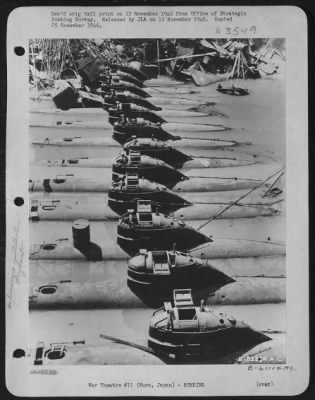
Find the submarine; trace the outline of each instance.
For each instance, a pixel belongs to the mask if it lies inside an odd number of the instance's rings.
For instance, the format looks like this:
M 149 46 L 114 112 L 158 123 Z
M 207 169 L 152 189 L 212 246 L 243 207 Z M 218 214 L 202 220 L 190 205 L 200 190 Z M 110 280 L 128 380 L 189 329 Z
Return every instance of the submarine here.
M 120 119 L 122 114 L 130 118 L 141 118 L 152 123 L 158 123 L 162 124 L 174 121 L 174 122 L 178 122 L 184 118 L 196 118 L 200 119 L 205 118 L 209 118 L 209 115 L 201 112 L 180 110 L 168 110 L 154 111 L 154 112 L 150 109 L 143 107 L 137 105 L 132 103 L 117 103 L 114 105 L 104 105 L 103 108 L 107 110 L 108 116 L 108 122 L 113 125 L 116 121 Z M 230 129 L 222 125 L 208 124 L 211 128 L 211 130 L 224 131 Z M 201 124 L 195 124 L 198 125 L 203 125 Z
M 246 166 L 236 168 L 218 168 L 214 170 L 193 168 L 184 174 L 179 170 L 167 165 L 159 160 L 143 156 L 150 163 L 143 170 L 147 168 L 150 173 L 162 167 L 163 173 L 168 172 L 167 176 L 159 178 L 161 183 L 170 188 L 176 192 L 215 192 L 248 189 L 256 190 L 274 177 L 279 175 L 284 168 L 272 173 L 275 164 L 261 164 L 254 171 Z M 53 170 L 49 168 L 45 169 L 41 166 L 33 169 L 34 178 L 29 179 L 29 191 L 34 192 L 42 191 L 49 192 L 109 192 L 111 185 L 112 171 L 106 168 L 102 169 L 98 168 L 93 168 L 93 175 L 90 168 L 82 169 L 67 169 L 67 174 L 62 166 L 57 167 Z M 137 161 L 137 165 L 129 166 L 128 172 L 137 173 L 142 169 L 140 156 Z
M 166 143 L 162 141 L 157 136 L 153 134 L 153 138 L 146 137 L 142 138 L 138 135 L 132 135 L 130 140 L 126 141 L 123 148 L 126 152 L 133 151 L 141 151 L 141 154 L 149 156 L 154 158 L 159 159 L 167 163 L 175 168 L 183 168 L 184 164 L 194 159 L 188 155 L 177 149 L 170 144 L 171 142 Z
M 147 84 L 144 82 L 147 81 L 151 79 L 151 77 L 145 74 L 135 74 L 134 71 L 126 71 L 128 70 L 123 71 L 119 66 L 115 66 L 111 65 L 113 66 L 109 66 L 108 70 L 109 70 L 111 74 L 115 74 L 121 77 L 133 78 L 136 81 L 134 82 L 138 82 L 142 85 L 143 85 Z
M 30 126 L 35 127 L 46 128 L 73 129 L 96 130 L 103 133 L 112 132 L 114 122 L 122 120 L 125 116 L 129 119 L 135 119 L 140 118 L 138 121 L 144 120 L 146 124 L 151 123 L 158 124 L 163 118 L 149 110 L 148 115 L 152 116 L 152 121 L 146 119 L 144 115 L 135 110 L 130 111 L 128 116 L 123 112 L 118 110 L 116 106 L 112 111 L 114 116 L 113 121 L 109 123 L 106 119 L 110 114 L 102 108 L 81 108 L 83 109 L 74 108 L 66 111 L 58 109 L 53 109 L 39 110 L 35 112 L 38 121 L 31 122 Z M 229 128 L 219 124 L 217 125 L 209 123 L 198 123 L 184 122 L 183 118 L 190 118 L 191 112 L 179 110 L 169 110 L 167 114 L 168 121 L 160 122 L 164 130 L 168 132 L 177 132 L 182 136 L 184 132 L 187 135 L 195 132 L 206 134 L 212 132 L 217 132 L 231 130 Z M 42 121 L 41 116 L 47 116 L 50 121 Z
M 128 103 L 119 103 L 106 108 L 107 113 L 108 111 L 108 122 L 113 125 L 116 121 L 120 119 L 122 114 L 127 117 L 131 118 L 135 118 L 139 117 L 143 118 L 148 121 L 154 123 L 163 123 L 167 122 L 163 117 L 151 111 L 150 109 L 139 107 L 137 105 Z
M 140 97 L 145 98 L 151 97 L 152 96 L 143 89 L 132 83 L 117 79 L 115 80 L 107 80 L 106 82 L 102 82 L 98 91 L 101 95 L 102 93 L 103 92 L 107 92 L 112 89 L 115 90 L 126 91 L 126 90 Z
M 97 93 L 103 97 L 106 92 L 107 94 L 110 90 L 114 90 L 118 92 L 123 92 L 127 91 L 134 95 L 144 99 L 152 98 L 150 93 L 148 93 L 147 88 L 142 88 L 137 85 L 136 84 L 117 79 L 109 81 L 103 82 L 102 82 L 99 89 L 96 90 Z
M 64 341 L 52 342 L 38 341 L 35 348 L 27 352 L 22 349 L 17 349 L 13 351 L 13 359 L 20 359 L 25 356 L 30 359 L 34 367 L 47 366 L 70 365 L 149 365 L 160 365 L 165 364 L 154 352 L 144 346 L 133 344 L 132 346 L 128 346 L 120 340 L 112 340 L 99 344 L 90 343 L 86 340 Z
M 130 74 L 129 74 L 125 72 L 112 72 L 107 75 L 103 76 L 100 76 L 99 81 L 102 82 L 109 84 L 113 81 L 113 84 L 120 83 L 124 84 L 125 83 L 131 84 L 138 87 L 139 88 L 145 88 L 145 85 L 142 80 L 140 80 Z
M 72 146 L 83 147 L 87 146 L 94 147 L 113 147 L 120 148 L 119 144 L 111 138 L 102 136 L 96 137 L 90 137 L 75 136 L 71 137 L 55 137 L 51 138 L 47 137 L 43 139 L 36 139 L 32 141 L 32 144 L 40 146 L 56 146 L 65 147 Z M 199 149 L 206 150 L 236 147 L 240 145 L 241 143 L 232 140 L 210 139 L 196 139 L 192 137 L 174 141 L 166 141 L 165 145 L 178 149 Z M 131 139 L 130 142 L 135 139 Z
M 185 156 L 185 154 L 166 145 L 164 148 L 166 153 L 163 152 L 163 146 L 159 155 L 159 151 L 154 152 L 154 149 L 139 146 L 135 145 L 134 149 L 144 155 L 164 161 L 167 164 L 177 169 L 206 168 L 222 168 L 236 166 L 252 165 L 256 163 L 255 159 L 248 156 L 243 157 L 243 156 L 230 157 L 223 155 L 203 157 L 190 156 L 181 157 L 181 153 Z M 78 157 L 52 160 L 40 160 L 39 163 L 44 166 L 51 167 L 65 167 L 88 168 L 108 168 L 112 167 L 113 160 L 109 157 L 97 158 L 82 156 Z M 168 147 L 171 151 L 169 153 L 173 153 L 173 159 L 168 155 Z M 129 153 L 128 147 L 122 151 L 126 154 Z M 163 141 L 159 143 L 163 145 Z
M 70 173 L 64 174 L 52 174 L 45 171 L 39 171 L 39 175 L 48 174 L 43 177 L 33 178 L 29 179 L 29 192 L 45 192 L 49 193 L 56 192 L 96 192 L 105 193 L 109 191 L 111 187 L 110 179 L 112 175 L 110 169 L 95 169 L 93 177 L 88 176 L 87 171 L 82 169 L 83 174 L 76 174 Z M 189 175 L 189 179 L 180 180 L 177 182 L 169 180 L 166 186 L 176 192 L 210 192 L 229 191 L 247 189 L 254 189 L 264 182 L 260 179 L 253 179 L 240 177 L 226 176 L 214 176 L 215 174 L 208 176 L 196 176 L 196 170 L 191 170 L 191 174 Z M 174 176 L 181 177 L 181 172 L 174 169 Z M 134 168 L 128 171 L 134 173 L 138 173 L 137 168 Z
M 128 254 L 132 256 L 136 254 L 140 248 L 145 248 L 149 250 L 154 250 L 171 249 L 175 242 L 177 248 L 184 251 L 212 241 L 209 237 L 196 230 L 187 224 L 181 219 L 177 219 L 168 215 L 161 213 L 157 210 L 153 213 L 151 201 L 145 200 L 138 200 L 136 212 L 132 209 L 120 218 L 117 228 L 117 244 Z
M 194 305 L 191 289 L 175 289 L 173 296 L 173 304 L 170 302 L 165 302 L 163 307 L 154 312 L 149 325 L 149 333 L 148 346 L 163 359 L 172 357 L 178 362 L 182 362 L 186 361 L 194 362 L 211 359 L 217 359 L 231 354 L 240 355 L 252 348 L 262 343 L 272 340 L 269 336 L 252 328 L 244 322 L 238 321 L 233 317 L 205 308 L 203 301 L 199 306 Z
M 103 260 L 99 261 L 77 260 L 33 260 L 30 264 L 30 282 L 29 305 L 30 309 L 89 309 L 94 308 L 101 309 L 157 307 L 162 306 L 164 300 L 170 299 L 173 289 L 185 286 L 190 287 L 196 300 L 204 299 L 207 306 L 234 306 L 239 305 L 280 304 L 286 302 L 286 278 L 272 271 L 264 264 L 269 262 L 270 258 L 236 260 L 237 271 L 227 267 L 230 261 L 217 260 L 209 261 L 193 257 L 189 254 L 174 250 L 168 251 L 148 251 L 142 248 L 136 256 L 128 260 Z M 259 259 L 260 264 L 252 273 L 251 266 Z M 250 277 L 239 274 L 242 270 Z M 128 276 L 126 276 L 126 263 L 128 263 Z M 237 263 L 243 263 L 240 269 Z M 176 255 L 174 264 L 174 251 Z
M 185 98 L 175 98 L 175 99 L 163 96 L 155 96 L 148 99 L 134 94 L 127 90 L 118 90 L 112 89 L 109 91 L 101 90 L 101 96 L 103 96 L 104 102 L 104 108 L 109 107 L 118 103 L 132 103 L 136 105 L 141 107 L 146 108 L 152 111 L 160 111 L 164 110 L 162 106 L 168 106 L 162 113 L 168 113 L 168 110 L 179 110 L 193 112 L 197 111 L 193 110 L 202 104 L 207 103 L 194 100 L 190 100 Z
M 140 88 L 144 86 L 138 81 L 138 84 L 135 83 L 135 79 L 130 76 L 119 77 L 118 75 L 112 75 L 114 76 L 103 78 L 105 81 L 105 85 L 94 93 L 88 91 L 78 83 L 76 87 L 70 80 L 59 80 L 57 85 L 53 90 L 51 94 L 52 100 L 57 108 L 63 110 L 68 110 L 72 108 L 102 108 L 106 109 L 119 103 L 131 103 L 149 110 L 161 111 L 162 107 L 146 100 Z M 166 100 L 160 99 L 160 101 L 164 102 Z M 198 116 L 203 116 L 199 112 Z
M 148 251 L 144 249 L 140 249 L 139 253 L 128 260 L 127 285 L 134 294 L 150 307 L 160 307 L 164 301 L 170 301 L 174 289 L 189 287 L 192 291 L 193 296 L 196 301 L 205 300 L 206 305 L 222 305 L 278 303 L 285 302 L 286 296 L 286 280 L 284 276 L 275 274 L 266 276 L 263 274 L 264 269 L 260 269 L 260 276 L 240 276 L 232 269 L 227 273 L 225 268 L 214 259 L 214 265 L 205 260 L 195 257 L 190 254 L 174 250 L 160 250 Z M 216 264 L 220 265 L 219 269 Z
M 150 200 L 155 210 L 158 209 L 163 213 L 175 213 L 175 217 L 188 218 L 194 220 L 210 218 L 217 214 L 222 207 L 226 207 L 230 204 L 227 200 L 219 202 L 213 201 L 213 203 L 207 202 L 196 203 L 198 210 L 191 201 L 181 197 L 165 186 L 140 177 L 138 173 L 128 173 L 125 175 L 121 175 L 118 180 L 113 181 L 112 188 L 108 194 L 108 206 L 119 215 L 126 213 L 131 207 L 135 205 L 138 199 Z M 254 203 L 248 203 L 236 204 L 227 209 L 225 218 L 240 218 L 244 217 L 280 215 L 281 206 L 279 206 L 280 200 L 265 204 L 259 204 L 259 199 Z
M 123 148 L 126 153 L 132 150 L 139 151 L 143 154 L 163 161 L 176 169 L 201 168 L 218 168 L 253 164 L 256 162 L 254 158 L 247 157 L 239 160 L 237 157 L 220 156 L 208 157 L 200 157 L 188 155 L 184 153 L 174 146 L 178 145 L 178 141 L 170 142 L 172 141 L 164 142 L 154 135 L 154 138 L 141 138 L 140 135 L 133 135 L 131 139 L 124 144 Z
M 150 97 L 142 97 L 122 88 L 123 89 L 117 89 L 99 90 L 98 93 L 100 94 L 93 94 L 89 92 L 84 92 L 84 97 L 89 97 L 91 101 L 92 99 L 98 100 L 93 107 L 101 108 L 103 101 L 103 96 L 110 95 L 113 91 L 118 95 L 127 97 L 131 97 L 144 101 L 143 104 L 152 105 L 156 107 L 162 107 L 166 106 L 171 109 L 193 111 L 193 109 L 201 105 L 205 105 L 209 104 L 207 99 L 195 100 L 190 99 L 186 97 L 171 96 L 161 93 L 155 93 Z M 42 96 L 33 97 L 31 96 L 30 98 L 32 102 L 32 107 L 30 111 L 32 113 L 36 112 L 40 108 L 36 107 L 40 98 L 40 102 L 50 106 L 53 104 L 51 97 L 40 97 Z M 71 104 L 74 107 L 82 107 L 82 104 L 70 102 L 65 109 L 67 109 Z M 77 90 L 83 90 L 78 82 L 78 86 Z
M 167 132 L 162 128 L 160 124 L 155 124 L 145 121 L 144 118 L 129 118 L 125 117 L 120 119 L 120 121 L 116 121 L 113 126 L 113 139 L 122 145 L 129 141 L 132 138 L 154 138 L 161 141 L 174 140 L 178 140 L 182 138 L 179 136 L 175 136 Z
M 158 209 L 163 213 L 174 213 L 175 218 L 183 218 L 187 220 L 206 220 L 217 215 L 220 210 L 229 205 L 229 201 L 235 201 L 236 196 L 221 196 L 214 195 L 213 200 L 206 198 L 204 202 L 199 200 L 203 198 L 202 193 L 190 194 L 186 193 L 183 197 L 164 186 L 140 177 L 136 174 L 128 173 L 120 177 L 119 181 L 114 181 L 107 195 L 80 196 L 79 199 L 70 195 L 50 198 L 39 196 L 31 199 L 29 217 L 34 222 L 45 220 L 71 220 L 82 218 L 90 220 L 111 221 L 116 220 L 130 209 L 135 207 L 139 199 L 151 200 L 153 209 Z M 283 208 L 281 200 L 275 200 L 271 202 L 262 202 L 259 197 L 251 200 L 247 203 L 242 203 L 233 205 L 217 218 L 249 218 L 257 216 L 275 216 L 280 214 Z
M 127 283 L 128 287 L 147 305 L 151 307 L 159 307 L 165 301 L 171 301 L 173 290 L 185 287 L 190 287 L 195 298 L 200 300 L 223 286 L 235 281 L 233 278 L 225 274 L 208 263 L 207 260 L 202 260 L 185 253 L 175 250 L 160 250 L 148 251 L 145 249 L 141 249 L 139 254 L 128 260 Z
M 189 178 L 179 171 L 165 163 L 166 162 L 144 155 L 137 151 L 130 150 L 128 155 L 124 154 L 119 155 L 115 160 L 112 166 L 112 179 L 117 180 L 122 175 L 124 175 L 128 172 L 135 172 L 140 176 L 152 181 L 162 184 L 168 187 L 172 187 L 181 181 L 188 180 Z
M 107 84 L 116 83 L 128 83 L 138 87 L 139 88 L 144 88 L 145 84 L 143 79 L 138 79 L 136 76 L 129 73 L 128 72 L 119 70 L 119 69 L 115 70 L 107 68 L 107 71 L 106 71 L 100 75 L 98 80 L 100 85 L 103 83 Z
M 121 119 L 122 115 L 131 118 L 135 118 L 140 117 L 150 122 L 155 123 L 163 123 L 168 122 L 164 118 L 160 116 L 148 109 L 140 110 L 135 107 L 129 103 L 120 103 L 115 106 L 108 107 L 106 111 L 108 112 L 108 121 L 112 126 L 116 122 Z
M 153 123 L 142 118 L 129 118 L 125 115 L 121 115 L 120 120 L 115 122 L 113 125 L 113 133 L 112 138 L 122 145 L 128 141 L 133 138 L 145 138 L 158 140 L 163 141 L 175 141 L 183 139 L 197 139 L 201 140 L 212 139 L 210 138 L 205 138 L 185 137 L 184 138 L 182 134 L 178 135 L 174 135 L 170 133 L 163 129 L 161 123 Z M 218 131 L 226 129 L 221 126 L 213 126 L 208 130 L 214 131 Z
M 126 260 L 129 258 L 127 253 L 117 243 L 117 239 L 115 234 L 117 231 L 117 225 L 116 221 L 96 225 L 93 230 L 93 234 L 95 238 L 95 243 L 87 239 L 90 234 L 90 226 L 89 221 L 82 219 L 72 221 L 72 227 L 69 222 L 53 221 L 45 222 L 45 230 L 43 230 L 40 221 L 31 225 L 32 231 L 39 229 L 40 239 L 39 241 L 34 240 L 30 247 L 30 253 L 29 258 L 32 260 L 79 260 L 96 261 L 95 258 L 100 260 Z M 218 238 L 211 242 L 205 243 L 189 250 L 189 253 L 194 257 L 205 259 L 222 259 L 222 263 L 229 259 L 238 259 L 239 263 L 244 263 L 249 256 L 250 258 L 250 266 L 256 263 L 255 258 L 260 257 L 270 259 L 271 256 L 282 257 L 286 255 L 286 245 L 281 241 L 238 239 Z M 144 242 L 129 255 L 136 255 L 141 248 L 154 249 L 145 247 L 146 243 Z M 169 242 L 162 249 L 172 249 L 175 241 L 171 240 L 171 247 Z M 55 232 L 55 239 L 49 235 L 47 237 L 47 229 L 51 232 Z M 74 242 L 74 229 L 78 231 Z M 95 248 L 95 255 L 91 250 Z M 83 235 L 80 234 L 82 228 Z M 176 248 L 180 249 L 176 243 Z
M 110 116 L 109 124 L 113 124 L 119 117 L 119 115 L 124 114 L 128 117 L 138 118 L 143 118 L 148 121 L 155 123 L 166 123 L 186 122 L 190 125 L 206 125 L 210 127 L 209 129 L 221 131 L 230 129 L 219 124 L 213 124 L 209 123 L 210 115 L 203 112 L 195 111 L 190 109 L 172 108 L 162 109 L 161 106 L 149 103 L 140 105 L 135 104 L 144 101 L 137 101 L 130 96 L 128 99 L 125 95 L 120 95 L 121 101 L 113 100 L 104 92 L 104 96 L 108 99 L 107 103 L 101 95 L 94 95 L 80 90 L 76 90 L 74 98 L 69 100 L 66 98 L 59 99 L 58 94 L 53 98 L 57 109 L 51 108 L 45 110 L 40 109 L 35 112 L 41 114 L 47 114 L 51 116 L 58 115 L 68 118 L 71 116 L 80 115 L 81 119 L 85 115 L 106 116 Z M 198 118 L 198 123 L 192 124 L 190 121 Z M 109 89 L 112 91 L 115 89 Z
M 118 103 L 131 103 L 148 109 L 152 111 L 161 111 L 162 107 L 153 104 L 147 100 L 139 96 L 133 95 L 129 92 L 128 91 L 120 92 L 116 92 L 115 90 L 111 90 L 111 91 L 112 92 L 108 93 L 105 92 L 103 96 L 104 102 L 103 106 L 105 110 L 106 109 L 116 105 Z
M 102 333 L 98 336 L 105 340 L 103 344 L 99 344 L 90 343 L 85 340 L 63 341 L 53 342 L 40 340 L 36 342 L 36 347 L 26 351 L 23 349 L 18 348 L 14 350 L 12 356 L 15 363 L 24 358 L 28 358 L 35 368 L 43 366 L 74 365 L 141 365 L 190 364 L 193 359 L 192 357 L 185 357 L 180 359 L 172 356 L 171 353 L 157 352 L 145 344 L 134 343 L 128 340 L 111 336 Z M 267 331 L 268 337 L 272 340 L 261 342 L 255 346 L 250 345 L 245 346 L 244 350 L 226 354 L 223 357 L 217 358 L 210 357 L 207 359 L 198 360 L 212 364 L 267 364 L 272 360 L 277 360 L 277 364 L 284 364 L 286 359 L 285 352 L 284 336 L 282 332 Z
M 168 252 L 170 261 L 173 263 L 169 274 L 162 270 L 162 252 L 154 252 L 155 267 L 149 275 L 149 262 L 146 274 L 138 268 L 128 272 L 128 280 L 126 286 L 126 277 L 122 280 L 117 280 L 112 278 L 92 280 L 84 280 L 69 279 L 42 281 L 30 286 L 29 297 L 29 309 L 88 309 L 92 308 L 105 309 L 110 309 L 123 306 L 127 308 L 141 308 L 145 305 L 151 307 L 160 307 L 164 300 L 171 298 L 172 290 L 186 283 L 193 289 L 196 298 L 207 298 L 219 288 L 234 281 L 234 279 L 206 263 L 179 252 Z
M 145 81 L 150 79 L 151 77 L 147 74 L 144 72 L 129 65 L 125 64 L 110 63 L 109 66 L 113 72 L 120 72 L 129 74 L 133 76 L 140 81 L 144 82 Z
M 189 99 L 184 97 L 173 97 L 165 96 L 157 94 L 148 98 L 144 98 L 136 95 L 127 90 L 116 90 L 112 89 L 109 91 L 102 91 L 102 96 L 112 96 L 117 97 L 118 102 L 134 102 L 134 103 L 147 108 L 156 107 L 160 108 L 163 106 L 167 106 L 168 109 L 182 109 L 188 111 L 203 104 L 207 104 L 208 103 L 204 100 L 201 101 Z

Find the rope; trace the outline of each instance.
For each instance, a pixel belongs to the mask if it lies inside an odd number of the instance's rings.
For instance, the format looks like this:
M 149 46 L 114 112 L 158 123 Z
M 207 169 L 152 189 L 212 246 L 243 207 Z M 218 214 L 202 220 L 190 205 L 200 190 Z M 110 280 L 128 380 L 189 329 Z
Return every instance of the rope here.
M 207 179 L 213 179 L 228 180 L 239 181 L 243 180 L 247 181 L 262 182 L 259 180 L 250 178 L 246 178 L 228 177 L 218 177 L 210 176 L 212 177 L 206 176 L 201 176 L 189 175 L 185 175 L 190 178 Z
M 247 203 L 236 204 L 239 206 L 243 206 L 255 208 L 268 207 L 278 204 L 284 201 L 284 199 L 280 199 L 272 202 L 268 202 L 262 203 L 258 202 L 254 203 L 251 202 Z M 231 203 L 223 202 L 194 202 L 191 204 L 206 205 L 228 205 Z
M 217 218 L 234 205 L 238 203 L 239 201 L 243 199 L 251 193 L 257 189 L 265 183 L 270 179 L 277 175 L 277 174 L 285 172 L 284 171 L 285 167 L 281 167 L 280 169 L 273 174 L 268 177 L 253 188 L 248 192 L 243 195 L 234 201 L 232 202 L 225 208 L 221 211 L 219 212 L 210 219 L 203 224 L 198 227 L 197 230 L 199 230 L 201 229 Z
M 143 351 L 147 352 L 147 353 L 156 355 L 154 351 L 149 348 L 145 346 L 139 345 L 135 343 L 130 342 L 125 340 L 113 337 L 108 335 L 102 334 L 100 334 L 100 337 L 103 339 L 109 340 L 115 343 L 126 345 Z

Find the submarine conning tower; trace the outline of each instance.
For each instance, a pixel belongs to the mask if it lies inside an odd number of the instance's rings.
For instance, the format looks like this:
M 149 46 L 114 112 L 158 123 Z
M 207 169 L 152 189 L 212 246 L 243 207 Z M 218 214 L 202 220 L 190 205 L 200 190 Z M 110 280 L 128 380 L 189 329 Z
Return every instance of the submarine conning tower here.
M 141 117 L 150 122 L 157 123 L 165 123 L 166 120 L 153 112 L 145 108 L 139 107 L 134 104 L 126 103 L 118 103 L 117 105 L 109 108 L 108 109 L 109 118 L 108 119 L 112 125 L 119 120 L 122 114 L 126 115 L 128 117 L 134 118 Z
M 155 208 L 159 208 L 160 211 L 168 213 L 173 212 L 181 208 L 190 206 L 192 204 L 163 185 L 151 181 L 139 176 L 138 173 L 127 173 L 124 175 L 120 175 L 118 180 L 113 181 L 112 186 L 108 194 L 108 206 L 114 211 L 120 215 L 124 214 L 131 208 L 137 206 L 137 200 L 141 199 L 145 200 L 149 200 L 153 202 L 152 204 Z
M 235 281 L 234 279 L 208 263 L 208 261 L 193 257 L 188 253 L 174 250 L 160 250 L 148 251 L 142 248 L 137 255 L 128 260 L 128 274 L 127 283 L 130 290 L 134 293 L 146 304 L 152 307 L 161 307 L 165 301 L 171 301 L 174 289 L 185 287 L 189 287 L 192 291 L 194 298 L 199 300 L 207 298 L 219 288 Z
M 271 340 L 267 335 L 253 329 L 248 325 L 222 313 L 218 313 L 206 308 L 202 300 L 199 306 L 194 305 L 191 289 L 176 289 L 173 293 L 173 304 L 170 302 L 165 302 L 163 307 L 154 312 L 149 325 L 149 335 L 148 346 L 161 356 L 170 357 L 180 360 L 183 359 L 214 359 L 249 349 L 254 347 L 261 343 Z
M 129 117 L 125 114 L 122 114 L 120 119 L 113 123 L 113 139 L 119 143 L 123 145 L 133 137 L 142 138 L 154 138 L 162 141 L 175 140 L 180 140 L 182 137 L 173 135 L 163 129 L 160 122 L 152 122 L 148 121 L 143 117 Z
M 153 212 L 151 201 L 145 200 L 138 200 L 137 205 L 137 211 L 131 209 L 119 219 L 117 230 L 117 243 L 126 253 L 133 256 L 142 248 L 150 250 L 168 250 L 172 248 L 174 243 L 176 243 L 176 248 L 180 250 L 186 251 L 208 242 L 213 242 L 210 238 L 187 224 L 181 219 L 179 220 L 168 215 L 163 214 L 158 211 Z
M 149 156 L 143 155 L 138 151 L 134 150 L 130 150 L 127 154 L 120 154 L 115 160 L 112 166 L 112 179 L 116 181 L 117 176 L 125 174 L 128 172 L 138 173 L 138 175 L 147 179 L 164 185 L 170 188 L 179 182 L 190 179 L 189 178 L 171 166 L 160 160 Z
M 168 143 L 166 143 L 159 139 L 154 135 L 154 137 L 144 137 L 142 138 L 137 135 L 132 135 L 129 140 L 125 143 L 123 147 L 126 153 L 132 150 L 140 151 L 144 155 L 159 159 L 176 168 L 180 168 L 188 161 L 192 160 L 192 157 L 178 150 L 173 147 Z
M 145 98 L 151 97 L 149 93 L 147 93 L 144 89 L 140 88 L 136 85 L 132 84 L 128 82 L 118 81 L 120 82 L 114 82 L 109 78 L 108 77 L 105 81 L 101 82 L 100 86 L 101 92 L 107 92 L 111 89 L 113 89 L 119 91 L 123 91 L 127 90 L 136 95 L 140 97 Z
M 140 96 L 134 94 L 127 90 L 121 91 L 112 90 L 110 93 L 104 93 L 103 97 L 104 101 L 104 108 L 109 107 L 116 104 L 117 103 L 132 103 L 138 105 L 138 106 L 146 108 L 153 111 L 160 111 L 163 109 L 162 108 L 153 104 L 147 100 Z

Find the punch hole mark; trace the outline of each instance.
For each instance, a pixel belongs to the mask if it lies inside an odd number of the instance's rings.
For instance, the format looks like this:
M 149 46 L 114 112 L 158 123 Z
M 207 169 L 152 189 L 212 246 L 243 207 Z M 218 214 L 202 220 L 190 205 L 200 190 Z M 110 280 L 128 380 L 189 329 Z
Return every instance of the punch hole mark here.
M 21 197 L 16 197 L 14 200 L 14 204 L 19 207 L 23 205 L 24 203 L 24 199 Z
M 25 51 L 24 47 L 20 46 L 16 46 L 15 48 L 14 46 L 14 51 L 17 56 L 23 56 L 25 53 Z
M 15 349 L 12 355 L 14 359 L 15 358 L 18 358 L 25 357 L 26 354 L 24 350 L 22 349 Z

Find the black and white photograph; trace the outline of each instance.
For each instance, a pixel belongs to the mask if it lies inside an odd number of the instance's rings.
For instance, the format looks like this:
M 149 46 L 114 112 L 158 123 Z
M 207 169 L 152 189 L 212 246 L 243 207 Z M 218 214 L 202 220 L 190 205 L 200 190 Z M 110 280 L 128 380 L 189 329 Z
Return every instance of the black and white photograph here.
M 7 209 L 6 286 L 6 369 L 8 390 L 16 396 L 207 396 L 296 395 L 307 386 L 309 366 L 308 329 L 308 163 L 306 19 L 295 7 L 166 7 L 55 7 L 19 8 L 8 19 L 8 100 L 6 178 Z
M 29 137 L 31 150 L 29 186 L 30 196 L 30 329 L 35 364 L 114 364 L 285 363 L 285 309 L 286 305 L 285 228 L 285 84 L 286 42 L 280 38 L 238 39 L 115 39 L 30 39 L 29 58 L 30 111 Z

